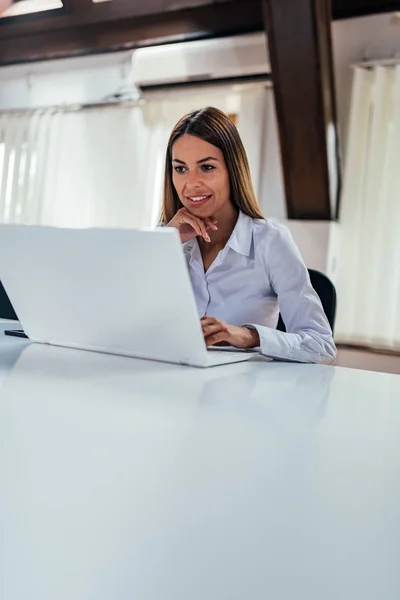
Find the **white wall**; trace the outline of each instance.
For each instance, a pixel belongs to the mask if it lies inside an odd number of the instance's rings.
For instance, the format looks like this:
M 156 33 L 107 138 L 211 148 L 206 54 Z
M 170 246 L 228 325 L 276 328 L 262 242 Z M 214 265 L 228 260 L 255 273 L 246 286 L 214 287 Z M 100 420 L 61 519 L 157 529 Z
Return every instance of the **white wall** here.
M 352 78 L 351 64 L 359 62 L 365 59 L 376 59 L 389 58 L 397 55 L 400 59 L 400 17 L 393 14 L 383 14 L 353 19 L 336 21 L 332 24 L 333 46 L 337 95 L 337 102 L 342 140 L 345 146 L 351 90 Z
M 99 55 L 4 67 L 0 68 L 0 110 L 21 109 L 30 109 L 54 106 L 101 102 L 118 92 L 122 93 L 128 89 L 132 51 Z
M 284 220 L 287 214 L 283 174 L 279 137 L 278 126 L 275 108 L 275 104 L 273 88 L 270 88 L 266 96 L 263 121 L 261 125 L 264 132 L 263 143 L 259 157 L 260 165 L 260 191 L 259 200 L 263 213 L 267 217 L 279 220 Z
M 308 268 L 318 270 L 325 273 L 334 279 L 335 273 L 335 248 L 333 245 L 338 224 L 331 221 L 312 221 L 282 220 L 281 222 L 289 228 L 294 239 L 302 255 L 304 261 Z

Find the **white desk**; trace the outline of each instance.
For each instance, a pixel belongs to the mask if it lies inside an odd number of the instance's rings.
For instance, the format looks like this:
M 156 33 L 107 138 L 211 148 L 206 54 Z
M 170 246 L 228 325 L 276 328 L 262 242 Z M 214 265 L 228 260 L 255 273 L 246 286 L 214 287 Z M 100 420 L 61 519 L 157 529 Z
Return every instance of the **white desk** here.
M 400 600 L 400 376 L 308 365 L 253 362 L 202 370 L 42 346 L 28 346 L 20 339 L 0 346 L 0 514 L 1 600 Z

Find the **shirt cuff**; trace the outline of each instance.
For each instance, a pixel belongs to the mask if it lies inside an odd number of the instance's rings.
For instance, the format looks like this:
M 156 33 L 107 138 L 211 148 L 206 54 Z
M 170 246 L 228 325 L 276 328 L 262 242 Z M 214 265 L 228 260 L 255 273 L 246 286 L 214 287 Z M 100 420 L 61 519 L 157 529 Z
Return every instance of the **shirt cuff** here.
M 241 326 L 258 331 L 260 342 L 261 354 L 270 358 L 294 362 L 300 362 L 295 358 L 293 357 L 294 351 L 293 344 L 290 343 L 289 336 L 283 332 L 264 326 L 246 323 Z

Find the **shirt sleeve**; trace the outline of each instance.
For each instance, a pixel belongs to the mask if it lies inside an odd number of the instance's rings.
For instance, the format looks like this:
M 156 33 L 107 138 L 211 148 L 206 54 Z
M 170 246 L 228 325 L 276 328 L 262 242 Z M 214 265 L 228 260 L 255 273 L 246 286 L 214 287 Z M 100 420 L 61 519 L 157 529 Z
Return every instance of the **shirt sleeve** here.
M 283 332 L 255 324 L 245 324 L 244 326 L 257 330 L 260 338 L 261 353 L 271 358 L 306 363 L 324 363 L 328 364 L 334 361 L 336 357 L 336 350 L 331 329 L 318 296 L 311 284 L 308 271 L 288 229 L 281 225 L 277 225 L 267 241 L 266 254 L 266 270 L 273 288 L 277 295 L 279 307 L 287 332 Z

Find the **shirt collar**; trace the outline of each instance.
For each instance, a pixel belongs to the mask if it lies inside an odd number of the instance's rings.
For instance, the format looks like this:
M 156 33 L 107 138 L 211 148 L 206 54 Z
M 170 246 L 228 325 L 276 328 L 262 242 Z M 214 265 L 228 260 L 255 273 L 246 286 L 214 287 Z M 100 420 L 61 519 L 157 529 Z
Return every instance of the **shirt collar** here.
M 233 231 L 226 245 L 236 252 L 245 256 L 249 256 L 250 254 L 253 237 L 253 219 L 240 210 L 237 221 Z M 184 250 L 192 255 L 198 250 L 198 245 L 194 239 L 185 244 Z
M 240 210 L 239 215 L 234 229 L 227 243 L 230 248 L 236 252 L 245 256 L 249 256 L 250 254 L 253 237 L 253 219 Z

